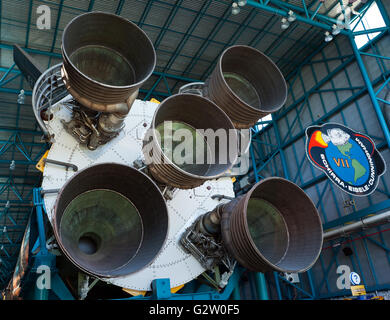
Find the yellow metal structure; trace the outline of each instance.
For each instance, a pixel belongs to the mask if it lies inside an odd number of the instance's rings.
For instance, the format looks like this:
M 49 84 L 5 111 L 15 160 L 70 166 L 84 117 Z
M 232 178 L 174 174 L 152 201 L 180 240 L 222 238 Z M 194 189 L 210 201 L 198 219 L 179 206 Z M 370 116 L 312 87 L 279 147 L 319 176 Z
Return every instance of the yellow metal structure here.
M 154 98 L 153 98 L 149 101 L 155 103 L 160 104 L 160 101 L 159 101 Z
M 44 170 L 45 164 L 44 162 L 44 159 L 46 159 L 48 155 L 49 151 L 48 149 L 43 156 L 41 158 L 36 165 L 36 169 L 42 172 L 43 174 Z
M 351 286 L 351 291 L 353 296 L 357 296 L 366 295 L 366 291 L 364 285 L 359 285 L 355 286 Z
M 133 296 L 138 296 L 140 295 L 145 296 L 147 292 L 148 291 L 142 291 L 134 290 L 130 289 L 122 288 L 126 293 L 128 293 Z M 177 292 L 184 287 L 184 284 L 173 288 L 171 288 L 171 293 L 173 294 Z

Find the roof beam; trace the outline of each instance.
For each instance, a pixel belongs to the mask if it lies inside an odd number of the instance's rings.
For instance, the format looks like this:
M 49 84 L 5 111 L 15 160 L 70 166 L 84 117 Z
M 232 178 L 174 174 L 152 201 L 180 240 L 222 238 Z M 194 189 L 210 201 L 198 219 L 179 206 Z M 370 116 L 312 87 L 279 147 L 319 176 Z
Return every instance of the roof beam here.
M 328 23 L 319 22 L 315 20 L 298 14 L 297 13 L 305 10 L 300 7 L 276 0 L 268 0 L 267 4 L 253 1 L 254 0 L 248 0 L 247 5 L 266 11 L 273 14 L 276 14 L 283 17 L 288 17 L 288 13 L 289 9 L 296 12 L 296 16 L 296 20 L 313 26 L 319 28 L 324 29 L 322 30 L 332 31 L 332 24 L 337 22 L 337 20 L 331 18 L 326 16 L 322 16 L 321 14 L 316 14 L 315 18 L 327 21 Z M 269 5 L 271 3 L 277 5 L 281 3 L 288 9 L 277 8 Z M 348 35 L 348 32 L 344 30 L 341 30 L 341 34 Z
M 120 15 L 124 5 L 125 1 L 126 0 L 120 0 L 117 7 L 115 14 L 118 15 Z
M 294 14 L 298 12 L 303 14 L 305 18 L 313 21 L 315 17 L 316 18 L 324 22 L 325 23 L 337 24 L 339 22 L 337 19 L 329 17 L 329 16 L 321 14 L 318 14 L 318 12 L 309 10 L 309 7 L 306 6 L 305 0 L 302 0 L 302 7 L 286 2 L 278 0 L 269 0 L 268 3 L 276 6 L 282 9 L 286 9 L 294 11 Z M 337 0 L 335 4 L 333 7 L 337 4 Z M 247 1 L 250 2 L 254 2 L 252 1 Z

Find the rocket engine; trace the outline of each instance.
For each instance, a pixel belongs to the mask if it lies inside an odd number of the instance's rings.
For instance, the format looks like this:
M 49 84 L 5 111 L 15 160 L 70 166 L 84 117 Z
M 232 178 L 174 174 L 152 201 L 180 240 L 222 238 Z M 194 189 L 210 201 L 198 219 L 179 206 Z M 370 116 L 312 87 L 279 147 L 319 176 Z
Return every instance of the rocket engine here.
M 64 122 L 65 128 L 81 143 L 86 144 L 90 150 L 94 150 L 117 136 L 123 125 L 123 120 L 128 114 L 133 103 L 137 97 L 139 88 L 152 75 L 156 62 L 155 50 L 148 36 L 133 23 L 116 15 L 98 12 L 93 12 L 81 15 L 73 19 L 65 28 L 62 39 L 62 49 L 63 63 L 61 69 L 61 73 L 66 89 L 74 97 L 72 121 Z

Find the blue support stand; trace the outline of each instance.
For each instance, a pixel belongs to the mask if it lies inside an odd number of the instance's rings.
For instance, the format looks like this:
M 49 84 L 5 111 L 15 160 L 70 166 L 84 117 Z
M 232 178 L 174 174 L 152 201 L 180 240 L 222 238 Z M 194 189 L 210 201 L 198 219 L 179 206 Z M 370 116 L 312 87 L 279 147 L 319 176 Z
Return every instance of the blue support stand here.
M 58 274 L 56 267 L 56 256 L 49 252 L 46 247 L 46 240 L 44 222 L 44 204 L 41 195 L 41 188 L 35 188 L 33 191 L 33 200 L 36 211 L 36 215 L 38 230 L 38 235 L 39 251 L 35 256 L 34 254 L 33 266 L 29 274 L 30 279 L 30 288 L 28 296 L 33 300 L 49 300 L 51 293 L 61 300 L 74 300 L 74 298 Z M 44 272 L 48 272 L 49 283 L 42 283 L 38 287 L 38 281 L 40 281 L 40 277 L 44 276 Z M 39 275 L 41 271 L 42 275 Z
M 208 288 L 207 290 L 201 291 L 193 290 L 196 292 L 185 292 L 185 288 L 183 289 L 183 293 L 171 293 L 170 284 L 170 278 L 158 279 L 153 280 L 152 285 L 152 295 L 144 297 L 145 296 L 137 296 L 119 300 L 224 300 L 233 299 L 237 300 L 241 298 L 238 291 L 238 282 L 244 270 L 240 267 L 236 267 L 235 271 L 230 278 L 228 283 L 224 289 L 220 291 L 214 289 Z M 192 283 L 190 283 L 185 285 L 190 287 Z
M 39 243 L 39 251 L 34 257 L 34 265 L 29 275 L 31 278 L 29 282 L 32 284 L 29 294 L 33 300 L 49 300 L 51 293 L 63 300 L 74 300 L 74 298 L 61 279 L 56 268 L 56 256 L 49 252 L 46 247 L 46 241 L 44 223 L 44 214 L 45 210 L 43 200 L 41 196 L 41 188 L 35 188 L 33 192 L 33 199 L 36 210 L 36 214 L 39 238 L 33 249 L 37 248 Z M 153 280 L 152 285 L 152 294 L 146 297 L 142 296 L 137 296 L 119 300 L 226 300 L 233 296 L 233 291 L 238 289 L 238 281 L 243 271 L 242 268 L 236 267 L 235 271 L 230 278 L 228 283 L 224 289 L 220 291 L 207 287 L 205 290 L 187 293 L 171 293 L 170 282 L 170 278 L 158 279 Z M 40 275 L 37 272 L 41 266 L 47 266 L 49 270 L 51 278 L 50 285 L 50 289 L 39 289 L 37 285 L 37 281 Z M 235 298 L 239 297 L 236 291 Z

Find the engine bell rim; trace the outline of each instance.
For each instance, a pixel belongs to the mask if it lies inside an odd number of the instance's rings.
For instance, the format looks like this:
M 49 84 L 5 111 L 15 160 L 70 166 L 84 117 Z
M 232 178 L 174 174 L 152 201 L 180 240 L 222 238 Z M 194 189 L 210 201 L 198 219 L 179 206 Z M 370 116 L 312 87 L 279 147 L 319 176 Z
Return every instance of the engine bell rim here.
M 153 138 L 156 142 L 155 144 L 159 147 L 158 152 L 164 159 L 163 165 L 171 166 L 176 170 L 182 174 L 188 177 L 205 181 L 211 180 L 219 178 L 224 175 L 227 171 L 231 170 L 238 158 L 238 151 L 235 155 L 234 159 L 229 166 L 227 166 L 226 170 L 218 174 L 210 176 L 202 176 L 193 174 L 182 169 L 172 161 L 168 158 L 162 150 L 162 147 L 158 141 L 155 130 L 156 130 L 156 117 L 158 112 L 163 104 L 164 103 L 178 96 L 187 96 L 196 97 L 193 99 L 200 99 L 205 100 L 209 103 L 213 104 L 216 109 L 220 112 L 225 115 L 226 119 L 231 127 L 231 129 L 236 129 L 232 121 L 225 111 L 220 108 L 217 104 L 210 100 L 204 97 L 195 94 L 189 93 L 183 93 L 181 94 L 176 94 L 171 96 L 164 100 L 156 110 L 153 117 L 151 127 L 153 129 Z M 238 143 L 238 135 L 236 131 L 236 140 Z
M 153 184 L 156 190 L 160 196 L 166 213 L 167 222 L 167 226 L 165 235 L 164 239 L 161 243 L 160 249 L 156 253 L 153 259 L 152 259 L 147 263 L 139 269 L 133 272 L 126 274 L 112 274 L 106 273 L 104 274 L 100 272 L 94 273 L 82 266 L 73 258 L 62 244 L 61 241 L 57 241 L 58 244 L 61 250 L 70 261 L 82 271 L 91 276 L 98 278 L 104 279 L 115 278 L 119 278 L 140 272 L 140 271 L 149 267 L 157 258 L 163 250 L 166 244 L 168 239 L 169 229 L 169 216 L 167 203 L 160 189 L 153 179 L 141 171 L 134 168 L 130 166 L 114 162 L 103 162 L 90 166 L 88 166 L 81 170 L 77 172 L 77 174 L 81 173 L 89 169 L 94 166 L 109 165 L 114 165 L 129 168 L 139 173 L 144 176 L 147 180 Z M 60 189 L 52 210 L 53 210 L 54 214 L 57 210 L 60 198 L 59 194 L 60 195 L 65 188 L 73 181 L 72 177 L 66 181 Z M 56 239 L 60 239 L 60 233 L 59 235 L 60 226 L 57 222 L 57 219 L 53 218 L 52 221 L 53 231 Z M 111 270 L 114 271 L 118 270 L 123 267 L 133 259 L 138 253 L 139 247 L 136 254 L 125 264 L 119 267 Z M 143 244 L 141 242 L 140 246 Z
M 91 82 L 102 87 L 110 89 L 127 89 L 140 87 L 153 73 L 156 66 L 157 60 L 157 56 L 152 42 L 145 32 L 133 22 L 125 18 L 112 13 L 110 13 L 99 11 L 95 11 L 82 14 L 75 17 L 68 23 L 63 31 L 62 37 L 61 50 L 63 57 L 70 66 L 79 73 L 82 77 Z M 72 23 L 77 20 L 83 18 L 88 15 L 103 15 L 110 16 L 115 19 L 121 20 L 122 22 L 127 23 L 131 25 L 140 32 L 143 36 L 144 40 L 149 43 L 153 52 L 153 65 L 150 72 L 142 79 L 139 81 L 130 85 L 123 86 L 119 86 L 109 85 L 95 80 L 86 75 L 82 72 L 74 65 L 65 49 L 63 44 L 66 33 Z
M 229 91 L 233 96 L 250 110 L 259 113 L 272 113 L 277 111 L 286 103 L 287 99 L 287 84 L 284 77 L 282 73 L 278 67 L 275 62 L 266 55 L 257 49 L 250 46 L 244 45 L 235 45 L 225 49 L 220 56 L 217 66 L 218 70 L 224 84 Z M 256 108 L 250 105 L 241 99 L 230 87 L 224 77 L 223 74 L 222 62 L 225 55 L 229 51 L 238 49 L 241 48 L 245 50 L 252 51 L 259 55 L 263 57 L 270 63 L 281 78 L 284 84 L 285 89 L 285 93 L 283 101 L 284 102 L 270 110 L 262 110 L 260 104 L 260 108 Z

